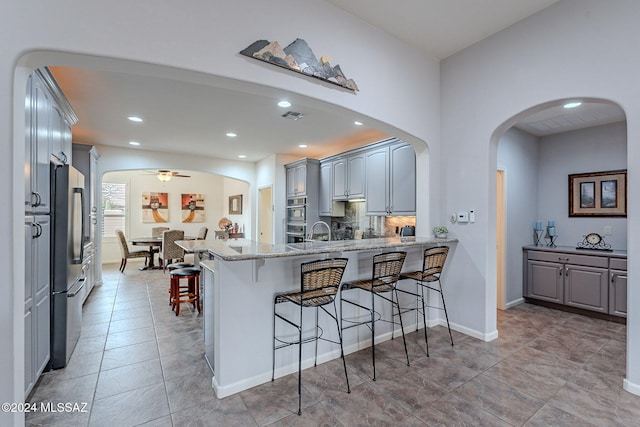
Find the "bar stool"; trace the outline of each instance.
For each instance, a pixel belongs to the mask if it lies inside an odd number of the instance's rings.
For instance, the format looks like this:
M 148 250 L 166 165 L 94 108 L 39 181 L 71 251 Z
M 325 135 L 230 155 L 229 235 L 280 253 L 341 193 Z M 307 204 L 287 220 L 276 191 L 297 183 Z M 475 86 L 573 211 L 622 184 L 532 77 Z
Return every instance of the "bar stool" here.
M 194 267 L 194 263 L 184 262 L 176 262 L 178 263 L 173 263 L 166 266 L 166 269 L 170 271 L 181 268 Z M 169 303 L 171 306 L 173 297 L 172 291 L 171 282 L 170 280 L 170 285 L 168 290 L 169 296 Z
M 300 290 L 275 294 L 274 298 L 273 339 L 273 359 L 272 382 L 275 375 L 275 354 L 276 350 L 293 345 L 298 345 L 298 390 L 299 400 L 298 415 L 301 415 L 301 385 L 302 343 L 315 342 L 315 352 L 314 367 L 317 363 L 317 341 L 321 340 L 340 345 L 341 355 L 343 362 L 348 394 L 350 389 L 343 347 L 342 335 L 338 321 L 335 299 L 348 261 L 346 258 L 332 258 L 301 263 L 301 271 Z M 334 320 L 340 341 L 336 341 L 322 337 L 324 331 L 318 324 L 319 308 Z M 315 308 L 315 335 L 303 337 L 303 308 Z M 297 330 L 297 336 L 291 340 L 276 336 L 276 322 L 277 318 Z M 299 307 L 299 317 L 292 320 L 277 312 L 277 306 L 287 302 L 292 303 Z M 329 304 L 333 304 L 333 315 L 324 307 Z
M 444 311 L 451 343 L 452 347 L 454 345 L 443 292 L 441 280 L 441 274 L 443 270 L 450 247 L 445 246 L 429 248 L 424 251 L 423 264 L 422 270 L 403 273 L 400 276 L 400 280 L 408 279 L 415 280 L 416 286 L 420 287 L 423 309 L 422 308 L 425 332 L 425 340 L 427 344 L 427 356 L 428 354 L 427 327 L 425 309 L 425 302 L 424 289 L 426 288 L 439 293 L 442 301 L 442 307 L 434 306 L 426 304 L 426 308 L 436 308 Z M 404 291 L 406 294 L 411 292 Z
M 378 254 L 373 257 L 373 266 L 371 279 L 358 280 L 349 281 L 342 284 L 341 293 L 341 328 L 344 334 L 344 330 L 362 325 L 366 325 L 371 329 L 372 344 L 373 380 L 376 381 L 375 358 L 375 321 L 383 321 L 395 325 L 393 310 L 395 307 L 400 314 L 400 308 L 396 290 L 396 286 L 406 256 L 406 252 L 397 251 Z M 350 289 L 360 289 L 370 293 L 371 297 L 371 306 L 367 307 L 355 301 L 343 298 L 343 292 Z M 370 313 L 370 318 L 366 320 L 352 319 L 346 319 L 344 315 L 343 306 L 343 302 L 364 309 Z M 392 313 L 391 320 L 382 319 L 381 314 L 375 311 L 375 297 L 377 296 L 391 303 L 392 309 Z M 409 367 L 409 359 L 408 354 L 402 321 L 402 316 L 398 316 L 403 338 L 404 347 L 407 360 L 407 364 Z M 384 296 L 386 292 L 391 292 L 391 298 Z M 344 322 L 350 323 L 344 327 Z
M 187 267 L 183 268 L 178 268 L 170 271 L 170 303 L 177 316 L 179 316 L 180 308 L 181 303 L 191 303 L 197 310 L 199 314 L 201 310 L 199 295 L 199 281 L 200 269 L 195 267 Z M 180 279 L 187 279 L 187 285 L 180 285 Z

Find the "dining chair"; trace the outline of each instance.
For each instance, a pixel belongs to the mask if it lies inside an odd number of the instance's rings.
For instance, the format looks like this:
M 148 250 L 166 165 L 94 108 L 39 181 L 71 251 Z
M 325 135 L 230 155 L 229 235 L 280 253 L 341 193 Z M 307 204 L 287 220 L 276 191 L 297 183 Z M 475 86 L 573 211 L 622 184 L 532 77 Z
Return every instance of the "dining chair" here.
M 162 246 L 160 250 L 160 257 L 163 267 L 163 271 L 166 271 L 166 266 L 174 261 L 172 260 L 177 260 L 184 261 L 185 251 L 177 245 L 176 246 L 175 241 L 180 240 L 184 240 L 184 230 L 167 230 L 162 233 Z
M 276 350 L 293 345 L 298 345 L 298 415 L 301 415 L 301 388 L 302 344 L 315 342 L 315 352 L 314 367 L 317 363 L 318 340 L 339 344 L 343 363 L 348 394 L 350 390 L 344 353 L 342 335 L 339 324 L 335 300 L 348 259 L 344 258 L 332 258 L 306 262 L 301 264 L 300 290 L 278 293 L 274 296 L 272 380 L 273 382 L 275 375 L 275 358 Z M 318 324 L 319 308 L 331 318 L 337 328 L 338 341 L 322 337 L 324 331 Z M 314 334 L 303 337 L 303 308 L 315 308 L 315 323 Z M 285 303 L 291 303 L 299 307 L 299 314 L 292 313 L 293 319 L 277 311 L 277 306 Z M 289 325 L 294 332 L 287 336 L 276 336 L 276 323 L 277 319 L 281 320 L 283 325 Z M 333 304 L 333 314 L 324 307 L 329 304 Z
M 124 232 L 119 228 L 116 233 L 118 239 L 122 257 L 121 262 L 119 270 L 123 274 L 127 263 L 127 260 L 133 258 L 145 258 L 145 267 L 149 262 L 149 260 L 152 255 L 150 251 L 146 250 L 130 251 L 128 245 Z
M 206 227 L 201 227 L 199 231 L 197 236 L 197 240 L 205 240 L 207 236 L 208 232 L 208 228 Z
M 153 227 L 151 231 L 152 235 L 152 237 L 161 237 L 163 232 L 170 229 L 169 227 Z

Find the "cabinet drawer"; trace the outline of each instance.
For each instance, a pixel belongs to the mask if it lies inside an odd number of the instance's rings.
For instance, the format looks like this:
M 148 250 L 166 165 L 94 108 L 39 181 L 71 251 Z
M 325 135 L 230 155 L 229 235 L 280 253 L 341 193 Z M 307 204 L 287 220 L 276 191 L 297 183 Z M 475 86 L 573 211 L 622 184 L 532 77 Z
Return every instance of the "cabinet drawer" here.
M 555 252 L 535 251 L 528 251 L 528 260 L 535 260 L 560 263 L 591 266 L 596 267 L 608 268 L 608 258 L 606 257 L 572 254 Z
M 613 269 L 618 270 L 622 270 L 626 271 L 627 269 L 627 259 L 619 258 L 611 258 L 610 261 L 610 268 Z

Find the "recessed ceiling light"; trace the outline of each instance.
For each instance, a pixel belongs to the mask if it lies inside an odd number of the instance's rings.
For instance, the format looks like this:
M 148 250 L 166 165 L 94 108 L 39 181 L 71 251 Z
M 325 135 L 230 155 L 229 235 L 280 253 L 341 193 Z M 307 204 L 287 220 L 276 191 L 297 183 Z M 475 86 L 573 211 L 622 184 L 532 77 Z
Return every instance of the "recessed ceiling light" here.
M 306 148 L 309 146 L 306 144 L 299 144 L 298 147 L 301 148 Z
M 233 132 L 230 132 L 226 133 L 226 136 L 229 137 L 236 137 L 237 135 L 237 134 Z
M 133 122 L 142 122 L 143 120 L 142 118 L 135 116 L 129 116 L 128 119 L 129 120 Z
M 358 126 L 362 126 L 363 124 L 362 122 L 358 121 L 354 121 L 354 125 Z
M 243 159 L 247 157 L 247 156 L 243 154 L 239 154 L 238 157 L 239 158 Z
M 565 106 L 562 106 L 566 109 L 569 109 L 577 107 L 581 105 L 583 103 L 581 102 L 572 102 L 568 103 L 563 105 Z
M 278 106 L 283 108 L 287 108 L 291 106 L 291 103 L 289 101 L 283 100 L 277 103 Z
M 129 144 L 133 146 L 140 146 L 141 144 L 140 142 L 134 141 L 129 141 Z

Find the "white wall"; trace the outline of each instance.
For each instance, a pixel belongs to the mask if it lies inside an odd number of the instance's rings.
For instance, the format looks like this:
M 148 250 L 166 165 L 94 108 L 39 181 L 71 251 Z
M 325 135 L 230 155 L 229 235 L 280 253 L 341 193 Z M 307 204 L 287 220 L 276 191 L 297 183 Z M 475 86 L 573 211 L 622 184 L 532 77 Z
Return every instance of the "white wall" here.
M 502 137 L 499 142 L 497 162 L 498 168 L 504 170 L 505 190 L 505 290 L 505 306 L 520 300 L 523 296 L 522 261 L 522 245 L 533 243 L 532 234 L 532 225 L 537 218 L 538 200 L 538 138 L 519 129 L 511 128 Z
M 548 219 L 555 219 L 558 245 L 576 246 L 589 231 L 604 234 L 604 226 L 611 226 L 613 231 L 612 236 L 605 236 L 605 241 L 615 249 L 627 249 L 627 218 L 581 217 L 568 217 L 569 202 L 568 174 L 597 172 L 611 170 L 627 169 L 627 145 L 626 122 L 600 126 L 548 136 L 540 138 L 538 170 L 539 174 L 538 217 L 545 225 Z
M 627 230 L 628 267 L 627 369 L 625 387 L 640 395 L 640 240 L 631 238 L 640 228 L 640 98 L 637 71 L 640 67 L 640 57 L 634 54 L 640 34 L 640 4 L 632 0 L 605 2 L 597 0 L 562 0 L 552 6 L 441 62 L 441 91 L 442 185 L 444 189 L 440 215 L 472 207 L 476 209 L 476 224 L 454 227 L 460 240 L 449 270 L 449 298 L 457 301 L 449 316 L 470 327 L 481 328 L 488 333 L 496 330 L 495 310 L 496 306 L 495 172 L 497 167 L 497 143 L 502 134 L 535 106 L 559 105 L 563 100 L 584 96 L 605 99 L 619 104 L 625 111 L 627 119 L 628 207 Z
M 343 109 L 359 112 L 372 126 L 418 146 L 418 192 L 425 197 L 418 202 L 418 220 L 429 221 L 436 209 L 425 200 L 438 196 L 438 164 L 429 159 L 438 156 L 439 122 L 439 62 L 325 2 L 305 2 L 304 7 L 296 0 L 273 0 L 269 2 L 238 0 L 232 2 L 193 0 L 188 5 L 172 2 L 114 0 L 109 2 L 9 0 L 3 3 L 0 26 L 9 37 L 0 38 L 0 140 L 6 154 L 0 158 L 0 198 L 12 202 L 12 209 L 0 212 L 0 235 L 11 236 L 0 244 L 0 268 L 7 278 L 0 287 L 6 297 L 0 300 L 0 339 L 11 344 L 0 349 L 0 363 L 4 371 L 0 387 L 0 401 L 18 401 L 22 399 L 24 331 L 21 307 L 24 299 L 24 247 L 22 231 L 23 166 L 24 162 L 24 96 L 27 76 L 35 68 L 45 65 L 61 65 L 102 69 L 163 77 L 274 95 L 286 92 L 305 95 Z M 303 37 L 319 55 L 329 52 L 362 89 L 357 94 L 245 58 L 237 52 L 256 40 L 265 38 L 285 42 Z M 172 168 L 210 172 L 252 182 L 253 165 L 248 177 L 236 176 L 246 171 L 247 165 L 206 159 L 213 165 L 205 165 L 205 159 L 182 156 L 160 159 L 156 153 L 150 153 L 151 162 L 139 155 L 134 163 L 120 157 L 123 166 L 115 162 L 103 170 Z M 0 414 L 0 423 L 19 425 L 24 418 L 21 414 Z M 429 156 L 425 146 L 422 140 L 429 144 Z

